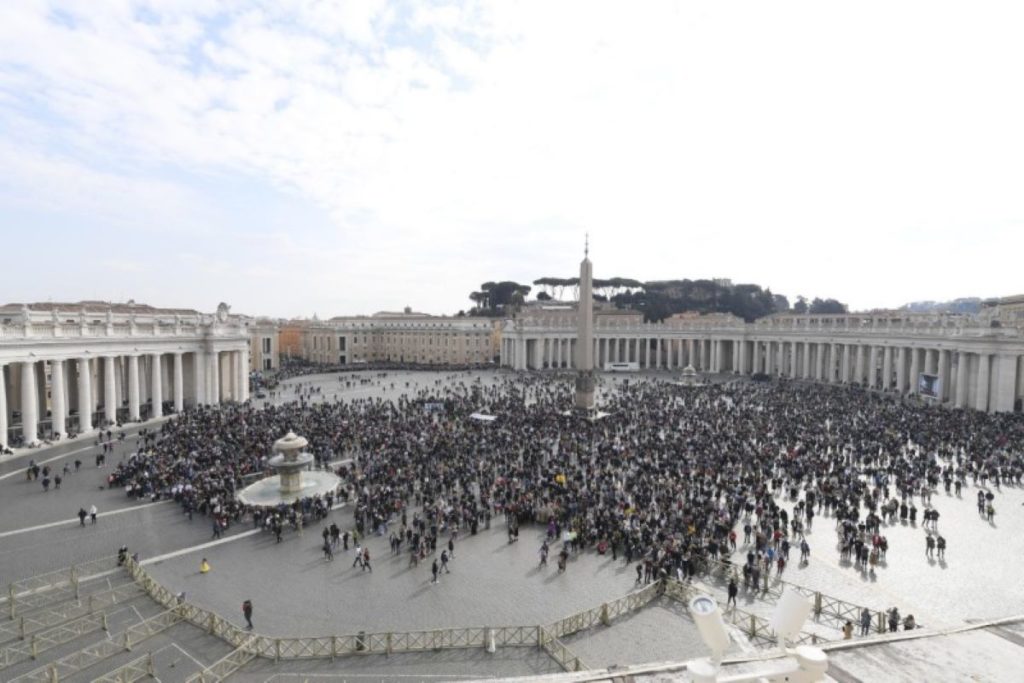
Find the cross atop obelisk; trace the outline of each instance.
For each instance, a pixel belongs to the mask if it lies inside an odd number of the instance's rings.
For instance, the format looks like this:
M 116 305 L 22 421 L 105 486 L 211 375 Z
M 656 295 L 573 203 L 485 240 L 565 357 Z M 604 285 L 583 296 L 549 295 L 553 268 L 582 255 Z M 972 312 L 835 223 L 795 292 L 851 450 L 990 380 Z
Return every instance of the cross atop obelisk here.
M 594 356 L 593 323 L 592 265 L 589 259 L 589 233 L 585 238 L 585 251 L 584 258 L 580 265 L 577 343 L 577 352 L 576 363 L 578 375 L 576 381 L 575 405 L 578 410 L 592 412 L 595 406 Z

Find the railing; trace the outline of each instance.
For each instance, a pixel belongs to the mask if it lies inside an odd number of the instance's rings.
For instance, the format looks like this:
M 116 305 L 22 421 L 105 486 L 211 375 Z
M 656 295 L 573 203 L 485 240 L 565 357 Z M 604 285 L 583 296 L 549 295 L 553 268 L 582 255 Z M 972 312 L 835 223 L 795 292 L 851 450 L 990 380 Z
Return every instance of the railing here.
M 539 627 L 538 632 L 538 646 L 542 649 L 558 663 L 564 671 L 580 671 L 587 668 L 579 658 L 561 642 L 558 638 L 554 636 L 543 627 Z
M 98 678 L 92 679 L 91 683 L 132 683 L 147 678 L 155 678 L 155 669 L 152 654 L 149 653 L 131 661 Z
M 777 635 L 772 628 L 768 619 L 737 608 L 721 610 L 723 620 L 737 627 L 752 643 L 766 647 L 774 646 L 777 642 Z M 691 585 L 679 582 L 674 579 L 665 579 L 664 595 L 686 604 L 696 591 Z M 829 640 L 816 634 L 801 632 L 795 640 L 795 644 L 810 644 L 814 645 Z
M 813 602 L 813 613 L 816 620 L 826 619 L 829 625 L 840 631 L 847 620 L 859 625 L 863 610 L 867 608 L 879 633 L 885 632 L 887 618 L 884 610 L 878 610 L 845 601 L 788 581 L 776 578 L 765 586 L 764 584 L 754 589 L 756 593 L 779 598 L 786 588 L 811 598 Z M 733 571 L 739 573 L 743 566 L 712 559 L 705 559 L 704 578 L 726 586 Z
M 257 656 L 256 652 L 251 648 L 248 642 L 241 646 L 211 665 L 187 678 L 185 683 L 219 683 L 235 672 Z
M 650 585 L 623 597 L 563 618 L 546 625 L 532 626 L 465 627 L 402 632 L 362 632 L 355 634 L 292 638 L 273 637 L 252 633 L 228 621 L 212 611 L 189 603 L 179 602 L 176 596 L 157 582 L 136 562 L 128 560 L 127 567 L 133 578 L 154 600 L 182 619 L 229 643 L 235 650 L 216 665 L 194 675 L 191 681 L 218 681 L 256 656 L 278 661 L 284 659 L 328 658 L 358 654 L 385 654 L 485 647 L 539 647 L 555 659 L 564 670 L 574 671 L 585 667 L 582 661 L 561 642 L 560 638 L 601 625 L 607 626 L 616 618 L 641 609 L 662 594 L 685 603 L 694 591 L 692 586 L 668 579 Z M 776 645 L 776 635 L 767 619 L 739 609 L 724 610 L 723 618 L 738 628 L 754 643 L 766 646 Z M 859 607 L 823 596 L 820 601 L 821 610 L 840 611 Z M 828 640 L 819 635 L 803 632 L 795 640 L 796 644 L 815 644 Z
M 76 600 L 78 596 L 78 584 L 80 579 L 89 577 L 94 574 L 113 569 L 117 567 L 116 557 L 104 557 L 95 560 L 12 582 L 8 586 L 7 594 L 0 598 L 0 603 L 6 602 L 9 619 L 14 619 L 18 614 L 28 610 L 37 609 L 67 599 L 67 593 L 73 593 Z M 44 595 L 63 588 L 71 589 L 50 596 Z
M 107 590 L 91 593 L 75 601 L 36 612 L 30 612 L 4 623 L 0 623 L 0 641 L 7 641 L 15 638 L 23 640 L 29 635 L 85 615 L 93 613 L 97 610 L 114 605 L 142 594 L 142 590 L 136 583 L 126 583 Z
M 44 666 L 38 668 L 14 679 L 9 683 L 57 683 L 101 661 L 124 651 L 130 651 L 140 643 L 180 622 L 182 618 L 175 610 L 168 610 L 127 628 L 119 634 L 106 638 Z

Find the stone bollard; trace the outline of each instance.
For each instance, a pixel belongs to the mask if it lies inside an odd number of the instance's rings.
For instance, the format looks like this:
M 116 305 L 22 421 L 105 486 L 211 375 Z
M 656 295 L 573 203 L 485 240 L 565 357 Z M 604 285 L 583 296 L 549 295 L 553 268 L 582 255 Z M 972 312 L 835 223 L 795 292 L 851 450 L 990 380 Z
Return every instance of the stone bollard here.
M 608 604 L 603 602 L 601 609 L 600 617 L 601 623 L 605 626 L 609 626 L 610 622 Z
M 494 631 L 490 626 L 485 629 L 485 647 L 487 652 L 492 654 L 496 652 L 496 641 Z

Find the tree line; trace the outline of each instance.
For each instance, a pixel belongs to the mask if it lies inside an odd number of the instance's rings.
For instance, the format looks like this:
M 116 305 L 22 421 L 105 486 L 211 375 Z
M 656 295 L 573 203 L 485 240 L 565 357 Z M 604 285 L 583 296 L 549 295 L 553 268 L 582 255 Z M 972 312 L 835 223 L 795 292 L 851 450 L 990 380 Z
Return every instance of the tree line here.
M 594 278 L 594 300 L 613 303 L 616 308 L 642 312 L 646 321 L 658 322 L 674 314 L 686 312 L 709 313 L 730 313 L 748 322 L 774 313 L 789 312 L 800 314 L 835 314 L 847 312 L 847 306 L 836 299 L 798 296 L 792 307 L 787 297 L 755 284 L 733 284 L 726 280 L 690 279 L 644 282 L 632 278 L 614 277 L 604 279 Z M 530 293 L 537 287 L 536 301 L 562 301 L 566 295 L 571 302 L 579 296 L 579 278 L 542 277 L 533 281 L 532 286 L 511 281 L 486 282 L 468 296 L 474 305 L 468 315 L 497 317 L 512 314 L 525 304 Z

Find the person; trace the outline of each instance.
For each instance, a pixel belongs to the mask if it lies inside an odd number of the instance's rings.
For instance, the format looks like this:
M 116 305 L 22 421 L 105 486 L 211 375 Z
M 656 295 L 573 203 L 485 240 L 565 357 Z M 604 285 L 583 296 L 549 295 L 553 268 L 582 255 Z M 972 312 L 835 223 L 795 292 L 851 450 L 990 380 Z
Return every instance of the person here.
M 888 616 L 888 620 L 889 628 L 890 632 L 896 632 L 898 628 L 900 621 L 900 616 L 897 608 L 893 607 L 889 612 Z
M 908 614 L 903 623 L 904 625 L 904 630 L 913 630 L 917 627 L 915 619 L 912 614 Z
M 329 540 L 329 538 L 325 537 L 322 546 L 324 556 L 327 561 L 333 561 L 334 558 L 333 553 L 333 549 Z
M 372 567 L 370 561 L 370 553 L 368 547 L 364 547 L 363 550 L 362 567 L 363 571 L 370 571 L 372 574 Z
M 201 559 L 200 568 L 200 573 L 204 575 L 210 572 L 211 566 L 205 557 Z
M 843 635 L 843 639 L 848 640 L 852 639 L 853 629 L 854 631 L 854 625 L 850 620 L 846 620 L 846 621 L 842 628 Z
M 944 559 L 946 547 L 946 540 L 943 536 L 939 535 L 936 540 L 938 558 L 943 561 Z
M 253 630 L 252 616 L 253 612 L 253 606 L 251 600 L 247 599 L 243 603 L 242 607 L 243 615 L 246 621 L 248 631 L 249 630 Z
M 97 509 L 95 505 L 91 505 L 89 513 L 91 524 L 95 524 L 97 520 Z
M 87 512 L 84 508 L 80 508 L 79 513 L 78 511 L 78 516 L 80 520 L 80 526 L 85 527 L 85 520 L 87 516 Z
M 431 583 L 434 584 L 438 583 L 439 566 L 437 558 L 434 558 L 432 565 L 432 579 Z
M 870 611 L 866 608 L 864 608 L 861 613 L 860 617 L 861 633 L 862 636 L 867 636 L 870 632 L 872 619 Z
M 441 561 L 441 569 L 446 573 L 450 573 L 450 570 L 448 566 L 449 558 L 447 550 L 443 550 L 440 557 Z
M 352 566 L 354 568 L 357 566 L 362 566 L 363 562 L 362 548 L 360 544 L 356 544 L 355 549 L 355 557 Z
M 735 578 L 731 578 L 728 585 L 728 593 L 727 606 L 731 604 L 735 607 L 737 607 L 737 602 L 738 586 Z

